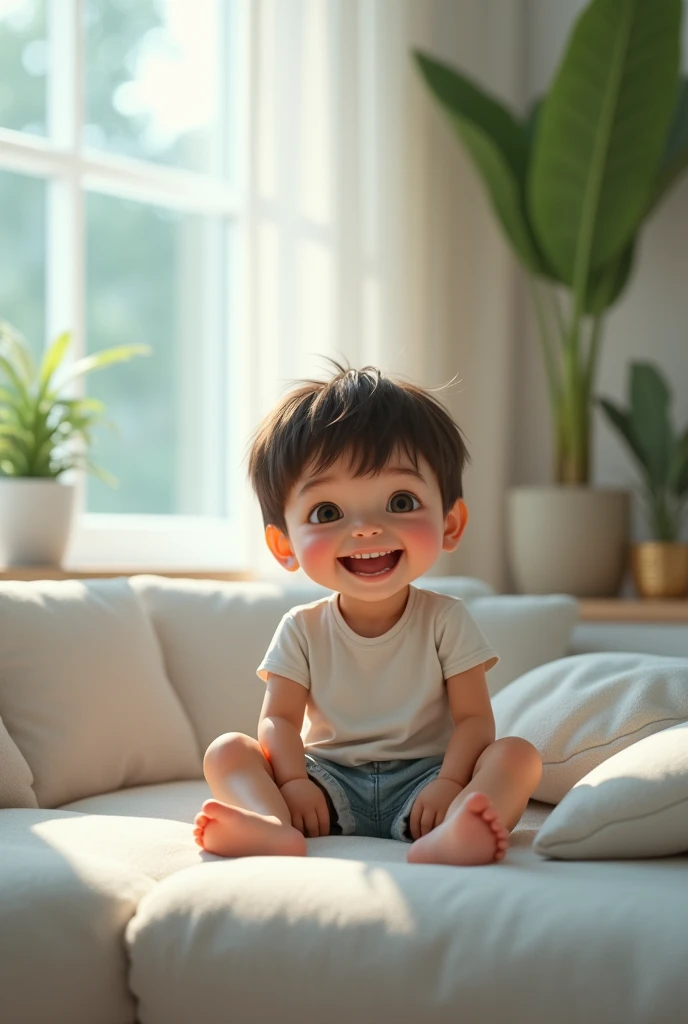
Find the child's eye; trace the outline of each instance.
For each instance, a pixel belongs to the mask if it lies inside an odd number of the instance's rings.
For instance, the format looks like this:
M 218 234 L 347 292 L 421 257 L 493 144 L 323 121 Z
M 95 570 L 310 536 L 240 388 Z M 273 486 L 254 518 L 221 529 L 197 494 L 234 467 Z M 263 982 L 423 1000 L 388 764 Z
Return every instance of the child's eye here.
M 406 512 L 413 511 L 421 507 L 421 503 L 414 495 L 409 492 L 398 492 L 390 498 L 391 511 L 396 512 Z M 408 507 L 409 501 L 416 503 L 415 507 Z
M 337 506 L 332 503 L 321 503 L 312 509 L 308 516 L 308 523 L 326 523 L 335 521 L 342 515 Z M 316 520 L 312 517 L 316 515 Z

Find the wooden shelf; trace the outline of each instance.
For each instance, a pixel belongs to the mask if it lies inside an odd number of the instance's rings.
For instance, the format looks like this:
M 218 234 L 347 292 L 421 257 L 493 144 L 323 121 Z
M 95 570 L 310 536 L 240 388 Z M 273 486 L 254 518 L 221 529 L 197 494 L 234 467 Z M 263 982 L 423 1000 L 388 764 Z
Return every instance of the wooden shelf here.
M 669 600 L 639 599 L 580 599 L 580 616 L 582 621 L 592 622 L 647 623 L 671 625 L 675 624 L 688 626 L 688 599 Z
M 0 567 L 0 580 L 11 581 L 61 580 L 99 578 L 109 578 L 147 574 L 157 575 L 170 578 L 203 579 L 226 581 L 241 581 L 255 579 L 254 574 L 249 572 L 214 570 L 182 569 L 171 570 L 167 568 L 118 566 L 78 568 L 36 565 L 38 566 L 24 566 Z

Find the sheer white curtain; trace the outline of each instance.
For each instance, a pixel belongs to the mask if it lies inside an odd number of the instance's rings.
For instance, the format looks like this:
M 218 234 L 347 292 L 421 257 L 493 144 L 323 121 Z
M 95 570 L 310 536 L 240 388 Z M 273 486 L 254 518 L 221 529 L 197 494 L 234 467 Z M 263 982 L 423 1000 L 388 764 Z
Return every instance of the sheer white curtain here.
M 249 432 L 295 378 L 328 374 L 324 356 L 345 357 L 353 365 L 374 364 L 433 389 L 454 381 L 438 395 L 465 432 L 473 461 L 464 479 L 470 522 L 458 552 L 440 557 L 435 572 L 477 575 L 500 589 L 504 587 L 504 493 L 509 482 L 512 348 L 516 305 L 515 269 L 469 162 L 425 91 L 410 56 L 416 45 L 460 67 L 513 103 L 521 92 L 521 4 L 493 0 L 253 0 L 253 106 L 251 358 L 257 384 L 243 419 Z M 252 501 L 251 564 L 263 575 L 285 576 L 265 548 L 258 505 Z

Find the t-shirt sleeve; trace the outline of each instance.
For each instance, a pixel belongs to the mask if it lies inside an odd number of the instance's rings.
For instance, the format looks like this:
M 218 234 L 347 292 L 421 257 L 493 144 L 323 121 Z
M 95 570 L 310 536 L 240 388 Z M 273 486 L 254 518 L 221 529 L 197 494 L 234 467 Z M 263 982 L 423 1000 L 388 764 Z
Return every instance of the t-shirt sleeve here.
M 500 659 L 496 651 L 488 642 L 485 636 L 462 601 L 457 600 L 440 621 L 438 631 L 438 655 L 445 679 L 484 663 L 486 672 L 494 667 Z
M 294 680 L 310 690 L 310 676 L 307 640 L 292 611 L 284 615 L 275 633 L 268 649 L 257 670 L 257 674 L 264 682 L 268 682 L 268 671 Z

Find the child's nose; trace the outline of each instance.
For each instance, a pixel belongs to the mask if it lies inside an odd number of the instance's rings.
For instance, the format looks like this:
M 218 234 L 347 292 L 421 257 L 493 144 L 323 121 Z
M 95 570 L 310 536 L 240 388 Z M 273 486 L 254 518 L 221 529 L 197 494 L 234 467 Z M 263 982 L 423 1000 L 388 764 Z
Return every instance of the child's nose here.
M 379 525 L 375 524 L 370 521 L 362 520 L 355 524 L 352 529 L 352 534 L 359 537 L 364 536 L 374 536 L 381 533 L 382 529 Z

